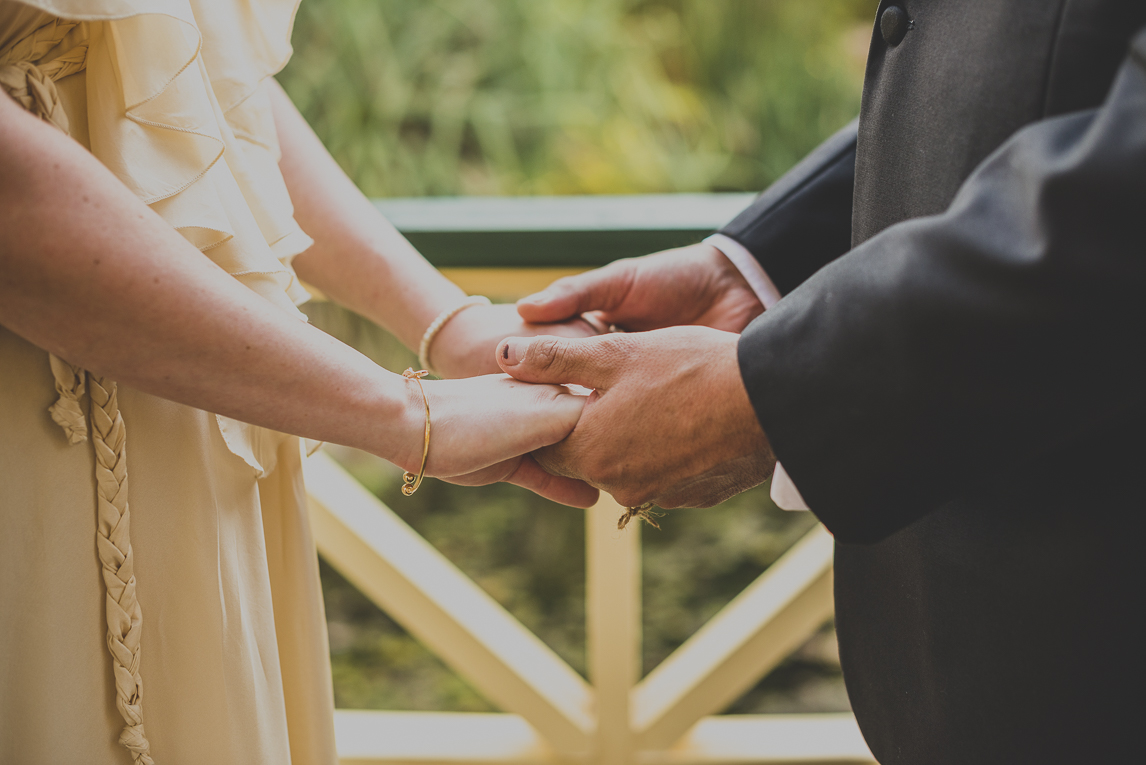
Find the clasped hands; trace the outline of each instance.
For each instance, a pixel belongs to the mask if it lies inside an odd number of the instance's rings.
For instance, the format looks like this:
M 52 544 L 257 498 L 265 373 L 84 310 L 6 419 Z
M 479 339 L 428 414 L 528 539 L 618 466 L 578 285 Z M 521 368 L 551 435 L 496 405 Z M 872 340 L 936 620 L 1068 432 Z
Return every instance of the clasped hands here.
M 497 346 L 497 363 L 510 377 L 525 383 L 576 384 L 592 390 L 569 436 L 557 443 L 534 451 L 524 464 L 527 481 L 513 480 L 560 501 L 585 507 L 596 498 L 588 485 L 608 492 L 620 503 L 631 507 L 650 501 L 662 507 L 709 507 L 767 479 L 776 462 L 742 383 L 737 356 L 738 333 L 764 309 L 736 268 L 715 247 L 700 244 L 613 263 L 591 272 L 559 280 L 544 291 L 520 301 L 516 308 L 524 321 L 559 328 L 551 335 L 507 338 Z M 585 314 L 592 321 L 626 331 L 596 336 L 570 330 L 568 322 Z

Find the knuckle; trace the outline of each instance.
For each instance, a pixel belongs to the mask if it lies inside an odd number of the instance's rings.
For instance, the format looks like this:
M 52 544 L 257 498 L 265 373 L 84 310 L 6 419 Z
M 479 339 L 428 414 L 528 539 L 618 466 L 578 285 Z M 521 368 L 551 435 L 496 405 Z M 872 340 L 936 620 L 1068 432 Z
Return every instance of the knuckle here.
M 598 273 L 602 280 L 608 283 L 626 282 L 632 279 L 634 272 L 638 266 L 638 258 L 625 258 L 613 262 L 599 269 Z
M 632 337 L 624 333 L 615 333 L 601 336 L 598 342 L 597 350 L 605 358 L 619 361 L 632 355 L 636 345 Z
M 559 339 L 546 337 L 535 341 L 530 347 L 530 356 L 529 361 L 532 366 L 542 371 L 551 370 L 561 363 L 564 356 L 563 344 Z
M 627 259 L 614 263 L 615 268 L 609 276 L 609 280 L 606 285 L 607 291 L 607 297 L 605 301 L 611 308 L 615 308 L 625 301 L 632 289 L 636 279 L 639 263 L 636 259 Z

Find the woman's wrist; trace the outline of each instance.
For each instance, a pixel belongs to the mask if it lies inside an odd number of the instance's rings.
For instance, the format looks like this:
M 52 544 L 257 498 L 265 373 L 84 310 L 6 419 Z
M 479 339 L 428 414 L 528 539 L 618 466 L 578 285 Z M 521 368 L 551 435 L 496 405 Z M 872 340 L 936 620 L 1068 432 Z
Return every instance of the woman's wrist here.
M 338 406 L 352 418 L 347 424 L 349 431 L 344 439 L 333 437 L 326 440 L 358 448 L 382 458 L 406 470 L 417 470 L 421 455 L 425 417 L 424 405 L 416 385 L 399 375 L 378 367 L 376 376 L 365 382 L 362 394 Z
M 421 339 L 418 351 L 419 361 L 422 368 L 435 373 L 430 356 L 434 342 L 444 328 L 460 313 L 471 307 L 492 304 L 486 296 L 470 296 L 458 303 L 440 312 L 427 327 Z

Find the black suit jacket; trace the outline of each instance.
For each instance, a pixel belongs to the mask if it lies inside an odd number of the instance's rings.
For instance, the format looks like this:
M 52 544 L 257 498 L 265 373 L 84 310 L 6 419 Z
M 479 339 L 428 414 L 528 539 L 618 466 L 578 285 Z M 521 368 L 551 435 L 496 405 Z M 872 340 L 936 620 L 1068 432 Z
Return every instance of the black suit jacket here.
M 1146 512 L 1146 97 L 1146 2 L 1127 0 L 899 0 L 913 24 L 896 46 L 873 33 L 860 119 L 824 144 L 722 231 L 752 250 L 786 296 L 745 330 L 739 348 L 742 375 L 764 430 L 809 505 L 836 536 L 837 625 L 845 677 L 861 729 L 881 763 L 1110 762 L 1137 756 L 1144 679 L 1140 543 Z

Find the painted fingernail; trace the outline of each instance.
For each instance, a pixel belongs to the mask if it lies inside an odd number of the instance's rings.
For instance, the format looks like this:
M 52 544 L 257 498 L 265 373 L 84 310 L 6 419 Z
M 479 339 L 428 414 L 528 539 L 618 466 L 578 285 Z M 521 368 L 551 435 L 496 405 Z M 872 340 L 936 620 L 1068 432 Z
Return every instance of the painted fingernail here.
M 504 342 L 501 349 L 501 354 L 506 366 L 514 366 L 518 364 L 520 359 L 524 354 L 524 346 L 523 341 L 516 339 L 511 339 Z

